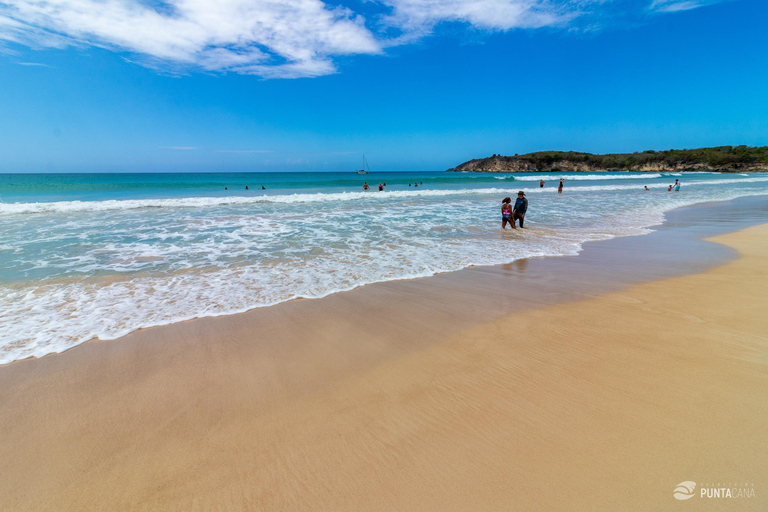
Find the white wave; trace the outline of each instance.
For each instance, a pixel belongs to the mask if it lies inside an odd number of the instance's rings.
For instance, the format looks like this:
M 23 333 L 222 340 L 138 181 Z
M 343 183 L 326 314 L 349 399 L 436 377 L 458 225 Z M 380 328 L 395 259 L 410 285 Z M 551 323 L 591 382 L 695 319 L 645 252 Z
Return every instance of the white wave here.
M 514 194 L 521 189 L 528 193 L 553 193 L 557 190 L 552 186 L 543 188 L 537 187 L 445 189 L 434 189 L 373 192 L 309 193 L 277 195 L 211 197 L 192 197 L 161 199 L 109 200 L 103 201 L 69 201 L 26 203 L 0 203 L 0 215 L 47 213 L 93 212 L 147 208 L 199 208 L 229 205 L 242 205 L 264 203 L 304 203 L 385 200 L 411 199 L 421 197 L 440 197 L 457 196 Z M 628 190 L 636 190 L 642 185 L 615 185 L 567 186 L 571 179 L 566 179 L 566 190 L 584 192 L 598 192 Z M 753 178 L 692 181 L 686 182 L 686 186 L 703 185 L 716 185 L 738 183 L 768 182 L 768 177 L 755 177 Z M 643 176 L 651 179 L 660 175 Z
M 578 174 L 556 175 L 514 175 L 515 181 L 559 181 L 562 177 L 567 181 L 589 181 L 612 180 L 643 179 L 653 179 L 662 177 L 662 175 L 657 173 L 636 173 L 634 174 Z
M 768 190 L 750 190 L 701 188 L 704 193 L 649 194 L 627 205 L 624 195 L 602 196 L 597 209 L 590 200 L 576 204 L 594 206 L 588 211 L 584 208 L 561 209 L 551 225 L 559 226 L 569 215 L 579 219 L 565 229 L 550 228 L 526 231 L 513 241 L 485 237 L 480 244 L 475 236 L 436 240 L 407 231 L 426 222 L 423 217 L 411 220 L 412 210 L 421 208 L 408 206 L 408 216 L 392 207 L 375 210 L 381 224 L 375 230 L 367 229 L 371 214 L 360 221 L 364 229 L 350 229 L 350 224 L 344 224 L 341 231 L 324 236 L 319 223 L 311 236 L 318 248 L 329 248 L 341 239 L 350 242 L 327 256 L 298 260 L 298 256 L 264 258 L 225 267 L 218 266 L 217 254 L 228 258 L 244 245 L 226 245 L 206 238 L 194 247 L 188 242 L 153 245 L 134 232 L 131 244 L 100 246 L 123 258 L 108 265 L 126 266 L 145 258 L 172 258 L 176 253 L 191 259 L 197 252 L 202 259 L 211 258 L 206 267 L 184 263 L 170 273 L 161 276 L 133 275 L 113 282 L 65 279 L 55 283 L 24 283 L 0 288 L 0 364 L 62 351 L 93 338 L 114 339 L 141 328 L 168 324 L 188 319 L 236 313 L 297 298 L 315 298 L 377 282 L 423 277 L 473 266 L 500 264 L 526 257 L 578 254 L 584 242 L 649 232 L 648 227 L 661 223 L 664 211 L 712 199 L 729 200 L 743 195 L 768 194 Z M 483 233 L 497 222 L 477 220 L 488 212 L 488 201 L 466 201 L 448 212 L 440 208 L 445 217 L 454 219 L 458 229 L 466 222 Z M 250 234 L 254 244 L 285 226 L 260 219 L 250 220 L 243 232 L 229 232 L 243 217 L 225 217 L 228 226 L 213 225 L 210 229 L 237 240 Z M 402 192 L 403 198 L 422 195 L 480 194 L 511 195 L 510 190 L 496 189 Z M 405 233 L 399 240 L 385 231 L 381 238 L 389 243 L 371 243 L 368 233 L 386 229 L 395 215 L 404 222 L 390 233 Z M 567 193 L 614 190 L 639 190 L 637 184 L 570 187 Z M 742 178 L 685 183 L 685 187 L 748 182 Z M 326 225 L 333 224 L 346 215 L 333 208 Z M 468 203 L 476 206 L 465 219 L 455 214 Z M 556 194 L 555 187 L 541 189 L 534 187 L 529 194 Z M 92 263 L 83 258 L 71 264 L 88 267 Z M 359 196 L 388 198 L 388 194 L 358 194 Z M 749 178 L 750 182 L 766 182 L 768 178 Z M 569 202 L 550 200 L 550 204 L 565 205 Z M 315 198 L 331 194 L 303 194 Z M 536 201 L 543 206 L 545 196 Z M 442 217 L 434 226 L 442 227 Z M 93 266 L 95 272 L 106 268 Z M 421 209 L 433 209 L 434 203 Z M 292 231 L 287 238 L 298 236 Z M 389 245 L 396 242 L 397 251 Z
M 419 245 L 402 245 L 396 253 L 383 245 L 375 255 L 353 252 L 340 259 L 307 261 L 297 273 L 293 261 L 219 269 L 215 272 L 196 270 L 160 277 L 139 277 L 125 281 L 100 284 L 91 281 L 69 282 L 12 288 L 0 286 L 0 314 L 6 321 L 0 324 L 0 339 L 11 341 L 0 348 L 0 365 L 20 359 L 61 352 L 91 339 L 113 340 L 135 330 L 197 318 L 226 315 L 272 305 L 298 298 L 318 298 L 377 282 L 420 278 L 473 266 L 501 264 L 521 258 L 539 256 L 575 255 L 580 251 L 582 242 L 647 232 L 633 224 L 634 216 L 627 215 L 624 224 L 617 223 L 608 230 L 542 230 L 538 236 L 533 230 L 524 233 L 526 244 L 504 240 L 486 240 L 482 245 L 471 239 L 459 244 L 449 244 L 450 252 L 443 243 L 421 241 Z M 364 259 L 367 265 L 355 264 Z

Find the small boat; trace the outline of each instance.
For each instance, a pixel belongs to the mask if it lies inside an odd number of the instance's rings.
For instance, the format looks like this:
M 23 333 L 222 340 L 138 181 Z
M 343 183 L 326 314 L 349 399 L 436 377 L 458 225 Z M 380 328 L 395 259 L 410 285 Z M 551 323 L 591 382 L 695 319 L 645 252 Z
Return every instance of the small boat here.
M 369 174 L 370 170 L 370 169 L 365 158 L 365 155 L 363 155 L 363 168 L 355 171 L 356 174 L 361 175 Z

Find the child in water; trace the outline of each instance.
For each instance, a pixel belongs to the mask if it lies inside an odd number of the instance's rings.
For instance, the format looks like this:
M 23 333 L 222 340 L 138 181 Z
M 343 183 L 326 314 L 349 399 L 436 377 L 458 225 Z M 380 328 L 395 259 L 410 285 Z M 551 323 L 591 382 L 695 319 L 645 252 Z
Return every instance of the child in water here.
M 512 213 L 511 198 L 507 197 L 503 199 L 501 208 L 502 218 L 502 229 L 506 229 L 507 222 L 511 225 L 513 229 L 516 229 L 514 222 L 512 219 Z

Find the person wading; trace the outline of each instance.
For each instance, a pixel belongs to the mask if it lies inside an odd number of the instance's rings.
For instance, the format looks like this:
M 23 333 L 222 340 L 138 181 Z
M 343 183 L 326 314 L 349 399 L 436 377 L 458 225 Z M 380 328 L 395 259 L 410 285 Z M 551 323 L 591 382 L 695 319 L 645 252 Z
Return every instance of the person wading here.
M 512 227 L 515 228 L 515 221 L 519 219 L 519 224 L 520 228 L 524 228 L 524 219 L 527 209 L 528 205 L 528 201 L 523 191 L 519 191 L 513 210 Z
M 512 216 L 513 215 L 510 196 L 503 199 L 501 207 L 502 219 L 502 229 L 506 229 L 507 222 L 511 225 L 513 229 L 516 229 L 514 223 Z

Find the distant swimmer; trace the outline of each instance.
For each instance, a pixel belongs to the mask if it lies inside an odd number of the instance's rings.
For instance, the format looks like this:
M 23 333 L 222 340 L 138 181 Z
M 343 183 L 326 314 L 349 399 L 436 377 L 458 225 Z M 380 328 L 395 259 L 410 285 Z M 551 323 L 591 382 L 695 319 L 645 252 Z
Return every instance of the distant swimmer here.
M 248 186 L 246 184 L 245 189 L 245 190 L 249 190 Z
M 369 187 L 366 181 L 363 186 L 363 190 L 366 191 L 370 190 L 369 189 Z
M 542 179 L 541 181 L 540 179 L 540 188 L 543 188 L 545 183 L 546 182 Z
M 644 186 L 645 191 L 649 191 L 649 188 L 646 186 L 648 185 Z
M 558 187 L 558 194 L 562 194 L 563 189 L 564 185 L 564 178 L 561 178 Z
M 226 188 L 225 186 L 225 190 L 228 190 L 227 186 Z
M 513 210 L 513 216 L 512 225 L 514 228 L 515 221 L 519 220 L 519 224 L 520 228 L 524 228 L 524 218 L 527 211 L 528 201 L 523 191 L 519 191 Z
M 667 192 L 668 192 L 672 191 L 673 185 L 669 185 L 668 190 L 667 188 Z
M 412 185 L 410 182 L 408 186 L 411 187 Z
M 264 186 L 261 187 L 262 190 L 266 190 Z
M 418 183 L 421 185 L 423 185 L 423 182 Z
M 416 183 L 414 184 L 414 188 L 418 187 L 419 185 L 420 184 Z
M 379 191 L 384 191 L 384 187 L 382 183 L 379 183 L 378 188 Z
M 506 229 L 507 222 L 509 223 L 513 229 L 516 229 L 515 224 L 513 218 L 513 212 L 511 204 L 511 197 L 507 197 L 503 199 L 501 207 L 502 219 L 502 229 Z

